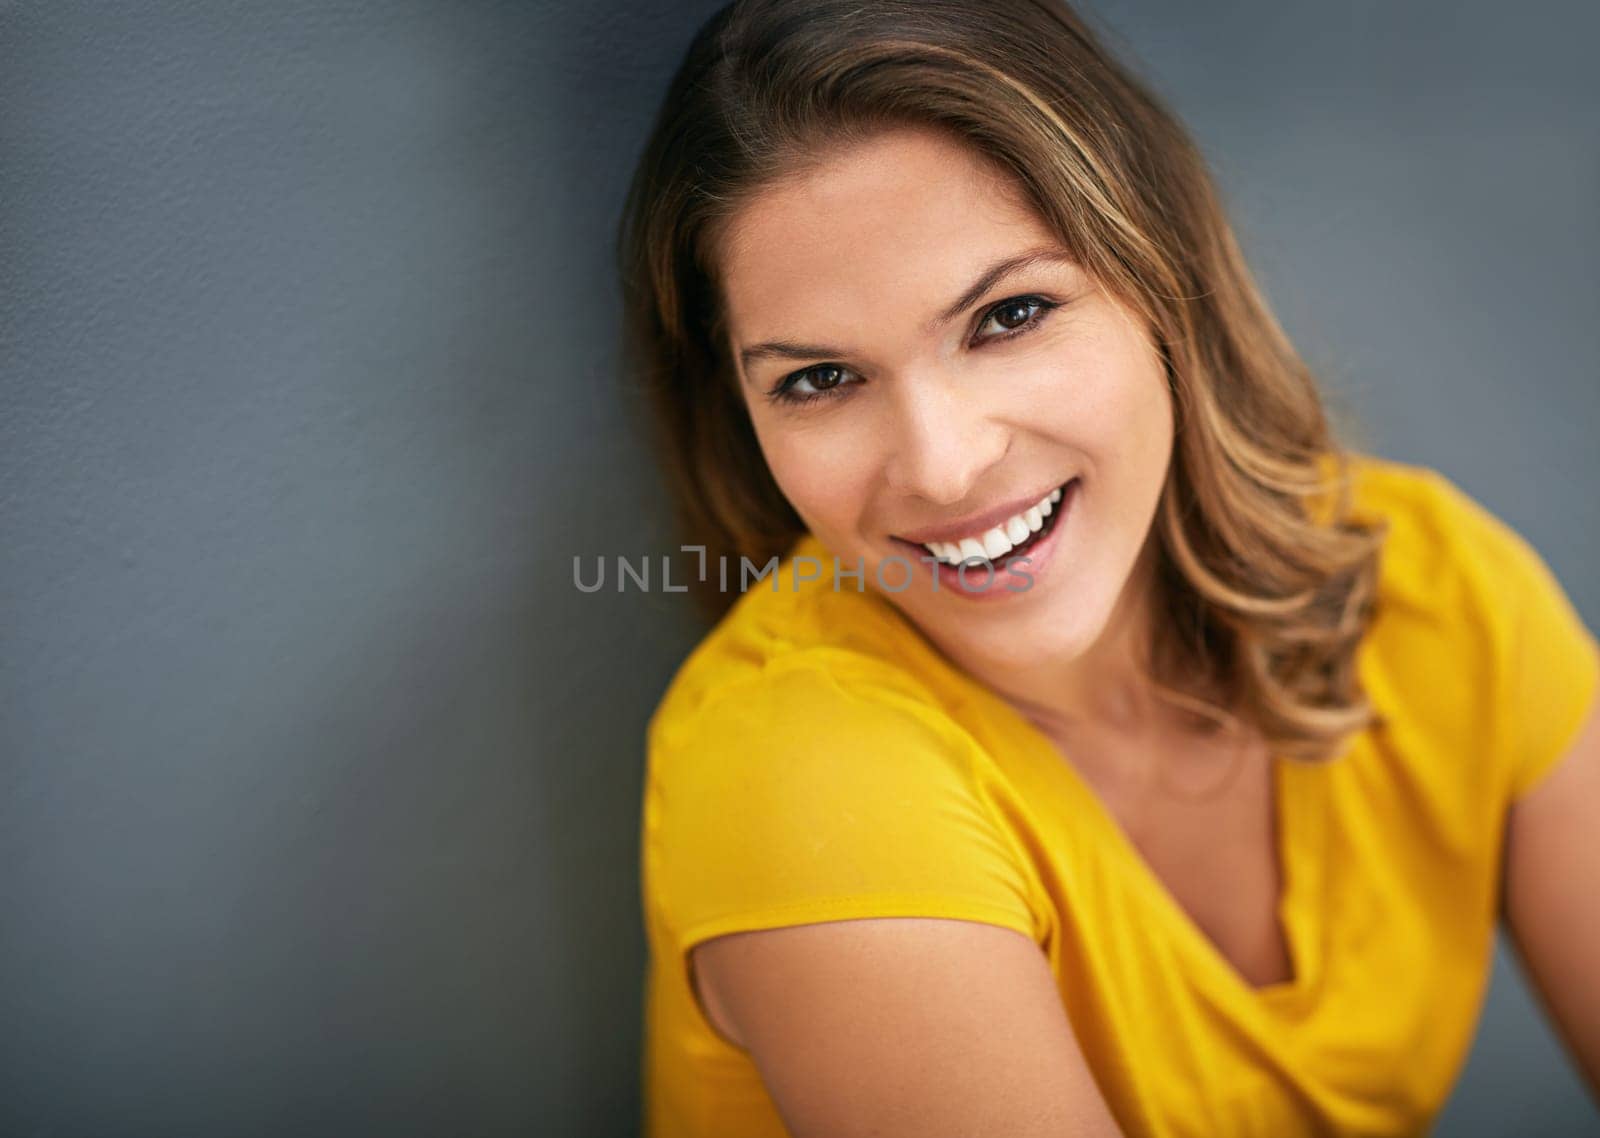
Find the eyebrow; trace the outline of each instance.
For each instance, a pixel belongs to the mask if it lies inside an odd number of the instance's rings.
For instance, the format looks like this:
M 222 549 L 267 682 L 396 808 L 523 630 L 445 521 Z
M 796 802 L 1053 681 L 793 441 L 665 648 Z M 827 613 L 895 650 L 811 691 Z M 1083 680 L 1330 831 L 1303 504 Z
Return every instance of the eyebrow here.
M 1076 259 L 1064 248 L 1052 245 L 1036 248 L 998 261 L 981 273 L 961 295 L 924 326 L 925 333 L 931 335 L 947 325 L 1003 279 L 1040 263 L 1075 263 Z M 741 365 L 747 374 L 752 363 L 770 359 L 808 360 L 822 357 L 850 355 L 849 350 L 827 345 L 805 344 L 782 340 L 774 340 L 747 346 L 740 353 Z

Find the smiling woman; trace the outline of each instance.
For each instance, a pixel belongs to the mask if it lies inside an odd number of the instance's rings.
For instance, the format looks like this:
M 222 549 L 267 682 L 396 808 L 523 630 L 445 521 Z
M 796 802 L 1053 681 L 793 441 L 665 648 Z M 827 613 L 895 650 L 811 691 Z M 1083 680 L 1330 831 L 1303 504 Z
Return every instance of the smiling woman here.
M 1058 2 L 735 2 L 705 24 L 674 79 L 632 185 L 620 239 L 630 364 L 649 392 L 685 538 L 713 557 L 831 565 L 820 577 L 734 596 L 701 587 L 713 628 L 681 668 L 652 719 L 642 829 L 643 906 L 652 957 L 645 1066 L 649 1129 L 656 1135 L 1420 1133 L 1444 1100 L 1471 1039 L 1501 900 L 1533 948 L 1576 1056 L 1596 1071 L 1596 986 L 1573 961 L 1600 950 L 1576 810 L 1550 807 L 1550 787 L 1600 810 L 1595 705 L 1600 649 L 1533 548 L 1437 472 L 1350 451 L 1333 436 L 1315 383 L 1253 287 L 1199 158 L 1178 124 Z M 999 566 L 1025 577 L 1027 588 L 994 588 Z

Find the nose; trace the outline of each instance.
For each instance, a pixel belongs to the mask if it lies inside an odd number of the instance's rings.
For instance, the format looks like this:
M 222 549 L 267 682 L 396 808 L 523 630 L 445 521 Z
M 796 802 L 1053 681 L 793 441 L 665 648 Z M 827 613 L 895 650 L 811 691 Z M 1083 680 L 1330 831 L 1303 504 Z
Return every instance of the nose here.
M 1003 457 L 1010 445 L 1010 432 L 1004 423 L 989 418 L 975 399 L 931 376 L 895 384 L 889 455 L 885 468 L 885 480 L 895 492 L 946 506 L 969 500 L 972 491 L 983 475 Z

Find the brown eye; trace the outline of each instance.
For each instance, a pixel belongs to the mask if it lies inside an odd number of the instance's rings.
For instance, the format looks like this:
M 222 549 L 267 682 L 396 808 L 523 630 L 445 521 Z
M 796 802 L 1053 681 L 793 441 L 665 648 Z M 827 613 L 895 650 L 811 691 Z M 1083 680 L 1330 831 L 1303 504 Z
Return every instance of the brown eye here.
M 826 390 L 837 386 L 842 377 L 842 369 L 835 365 L 825 365 L 810 372 L 812 387 L 818 390 Z
M 993 323 L 999 327 L 999 332 L 985 336 L 980 336 L 980 340 L 1006 340 L 1026 333 L 1040 325 L 1047 314 L 1058 304 L 1035 296 L 1022 296 L 1004 300 L 987 311 L 979 331 Z
M 792 373 L 779 382 L 768 394 L 773 400 L 794 404 L 803 403 L 812 400 L 845 395 L 853 383 L 847 383 L 846 379 L 851 374 L 848 369 L 836 364 L 821 364 Z
M 1034 306 L 1030 302 L 1019 300 L 1007 301 L 994 311 L 994 316 L 1004 328 L 1013 329 L 1026 323 L 1032 315 Z

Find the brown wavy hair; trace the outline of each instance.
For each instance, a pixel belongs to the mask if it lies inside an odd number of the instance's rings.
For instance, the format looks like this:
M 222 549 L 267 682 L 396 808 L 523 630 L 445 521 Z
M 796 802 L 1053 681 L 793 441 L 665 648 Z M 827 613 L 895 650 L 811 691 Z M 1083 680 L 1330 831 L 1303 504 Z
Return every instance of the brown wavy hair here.
M 1381 720 L 1357 680 L 1355 652 L 1372 616 L 1383 523 L 1350 517 L 1350 454 L 1336 442 L 1315 378 L 1289 342 L 1251 278 L 1202 158 L 1174 115 L 1104 49 L 1078 16 L 1057 0 L 736 0 L 716 12 L 697 33 L 671 83 L 630 184 L 617 240 L 625 313 L 623 364 L 631 381 L 642 383 L 681 538 L 733 563 L 784 555 L 806 530 L 768 470 L 740 394 L 724 322 L 715 250 L 730 219 L 763 188 L 820 165 L 834 148 L 901 125 L 948 131 L 1014 178 L 1041 219 L 1099 283 L 1146 320 L 1164 360 L 1175 405 L 1175 450 L 1157 514 L 1159 598 L 1146 671 L 1158 694 L 1214 727 L 1246 720 L 1280 753 L 1300 758 L 1331 758 L 1347 735 Z M 716 619 L 737 599 L 707 584 L 697 591 L 707 616 Z

